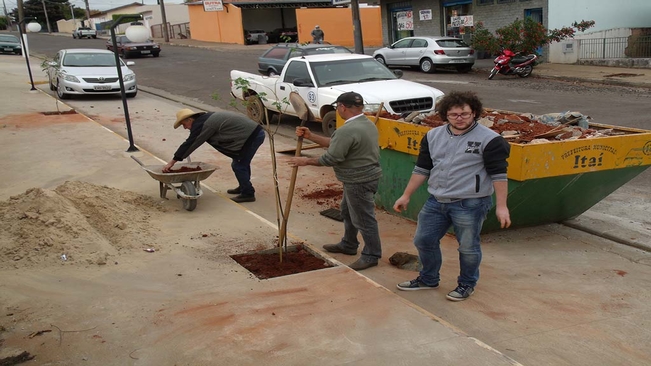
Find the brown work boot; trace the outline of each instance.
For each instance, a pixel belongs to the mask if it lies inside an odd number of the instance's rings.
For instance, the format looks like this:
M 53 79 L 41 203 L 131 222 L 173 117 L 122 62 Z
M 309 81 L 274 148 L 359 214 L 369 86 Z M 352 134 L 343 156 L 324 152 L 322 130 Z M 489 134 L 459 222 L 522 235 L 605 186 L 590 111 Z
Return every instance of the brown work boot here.
M 327 245 L 323 245 L 323 250 L 324 248 L 327 252 L 334 253 L 340 253 L 348 255 L 356 255 L 358 251 L 354 250 L 346 249 L 342 247 L 338 244 L 325 244 Z
M 373 259 L 361 257 L 358 260 L 350 264 L 349 267 L 350 268 L 354 270 L 359 271 L 372 267 L 379 265 L 377 259 Z

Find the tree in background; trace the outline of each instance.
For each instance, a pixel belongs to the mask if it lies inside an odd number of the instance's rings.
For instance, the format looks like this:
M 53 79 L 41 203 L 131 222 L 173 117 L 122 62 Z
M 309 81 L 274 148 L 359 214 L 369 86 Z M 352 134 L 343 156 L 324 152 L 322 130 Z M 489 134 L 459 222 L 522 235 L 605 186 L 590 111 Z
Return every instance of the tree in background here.
M 594 26 L 595 22 L 591 20 L 572 23 L 571 27 L 565 27 L 558 29 L 549 30 L 541 24 L 529 17 L 523 20 L 517 19 L 512 23 L 496 30 L 494 35 L 484 27 L 482 22 L 478 22 L 475 27 L 473 34 L 472 44 L 474 48 L 495 54 L 499 53 L 501 48 L 509 49 L 515 52 L 521 52 L 525 54 L 533 53 L 538 48 L 549 44 L 553 42 L 558 42 L 569 38 L 573 38 L 577 31 L 584 31 L 590 27 Z
M 72 17 L 70 9 L 70 4 L 68 0 L 46 0 L 45 4 L 50 25 L 54 28 L 56 28 L 56 21 L 63 19 L 70 20 Z M 43 7 L 43 2 L 40 0 L 27 0 L 23 2 L 24 14 L 25 17 L 36 17 L 38 22 L 42 24 L 44 29 L 48 29 L 44 26 L 46 18 Z M 81 19 L 85 18 L 85 13 L 84 9 L 74 8 L 75 19 Z M 9 13 L 14 19 L 18 19 L 18 12 L 17 8 L 15 8 Z
M 4 16 L 0 16 L 0 29 L 6 29 L 8 25 L 8 19 Z

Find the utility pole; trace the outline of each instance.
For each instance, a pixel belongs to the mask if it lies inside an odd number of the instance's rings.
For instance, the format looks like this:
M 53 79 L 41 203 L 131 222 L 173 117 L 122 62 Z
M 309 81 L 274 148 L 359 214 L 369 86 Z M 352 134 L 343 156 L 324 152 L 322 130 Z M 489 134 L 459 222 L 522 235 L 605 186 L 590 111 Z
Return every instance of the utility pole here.
M 88 0 L 84 0 L 85 4 L 85 12 L 86 18 L 88 23 L 87 26 L 90 27 L 90 11 L 89 4 Z
M 24 18 L 23 0 L 17 0 L 18 20 L 18 25 L 23 31 L 25 30 L 25 26 L 23 22 L 22 24 L 21 22 Z
M 11 30 L 12 28 L 12 22 L 10 17 L 7 11 L 6 4 L 5 5 L 5 0 L 3 0 L 3 4 L 4 12 L 6 18 L 8 22 L 8 29 Z
M 47 25 L 48 33 L 52 33 L 50 25 L 47 11 L 46 7 L 45 0 L 42 0 L 43 9 L 44 11 Z
M 71 17 L 73 21 L 73 27 L 74 29 L 78 28 L 76 26 L 76 22 L 74 12 L 73 6 L 70 2 L 69 6 L 70 4 Z
M 360 19 L 359 0 L 352 0 L 351 5 L 353 25 L 354 37 L 355 53 L 360 54 L 364 54 L 362 31 L 361 23 Z
M 162 27 L 164 35 L 164 40 L 167 44 L 169 41 L 169 35 L 167 23 L 167 22 L 164 1 L 165 0 L 161 0 L 159 1 L 161 10 L 162 23 L 163 27 Z

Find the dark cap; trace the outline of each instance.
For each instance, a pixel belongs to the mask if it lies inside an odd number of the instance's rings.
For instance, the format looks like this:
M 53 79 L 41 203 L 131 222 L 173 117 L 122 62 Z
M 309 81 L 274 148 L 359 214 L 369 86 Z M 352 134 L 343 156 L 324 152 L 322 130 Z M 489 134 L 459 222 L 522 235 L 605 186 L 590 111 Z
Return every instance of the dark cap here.
M 361 95 L 355 92 L 347 92 L 342 94 L 336 99 L 336 103 L 341 103 L 345 105 L 362 106 L 363 106 L 364 102 L 364 101 Z

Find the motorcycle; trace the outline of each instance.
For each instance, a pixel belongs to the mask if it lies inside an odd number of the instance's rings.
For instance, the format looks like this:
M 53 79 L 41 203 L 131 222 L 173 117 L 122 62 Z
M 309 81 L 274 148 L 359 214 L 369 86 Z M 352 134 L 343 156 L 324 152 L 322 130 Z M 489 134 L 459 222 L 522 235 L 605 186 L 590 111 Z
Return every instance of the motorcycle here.
M 527 77 L 532 73 L 534 64 L 538 57 L 537 55 L 531 54 L 526 56 L 515 53 L 507 49 L 501 51 L 499 56 L 494 60 L 495 66 L 491 71 L 488 78 L 490 81 L 498 73 L 505 75 L 517 75 L 522 78 Z

